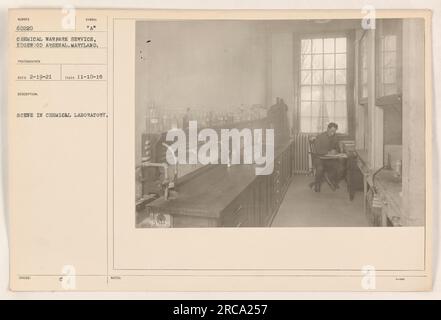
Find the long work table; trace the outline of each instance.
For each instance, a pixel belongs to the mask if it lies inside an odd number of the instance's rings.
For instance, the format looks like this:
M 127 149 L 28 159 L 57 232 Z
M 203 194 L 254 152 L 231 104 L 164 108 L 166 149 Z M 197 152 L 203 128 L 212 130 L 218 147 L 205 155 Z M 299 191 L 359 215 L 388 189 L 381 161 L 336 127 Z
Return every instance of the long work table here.
M 242 164 L 228 166 L 223 164 L 209 165 L 200 169 L 182 182 L 177 185 L 177 195 L 173 198 L 166 200 L 162 197 L 153 201 L 146 206 L 146 213 L 169 215 L 172 227 L 259 227 L 270 226 L 273 218 L 277 211 L 293 175 L 292 164 L 292 142 L 288 141 L 275 148 L 274 167 L 272 174 L 266 175 L 256 175 L 255 166 Z

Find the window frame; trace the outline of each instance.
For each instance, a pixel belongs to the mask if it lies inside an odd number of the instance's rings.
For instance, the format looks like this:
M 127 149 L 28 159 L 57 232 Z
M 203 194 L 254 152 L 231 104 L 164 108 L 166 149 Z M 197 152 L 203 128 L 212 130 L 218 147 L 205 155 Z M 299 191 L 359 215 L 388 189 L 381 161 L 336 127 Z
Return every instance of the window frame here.
M 362 35 L 358 41 L 358 59 L 357 63 L 358 69 L 358 79 L 357 83 L 358 99 L 358 104 L 365 106 L 368 104 L 368 98 L 369 94 L 368 93 L 366 97 L 363 96 L 363 70 L 362 58 L 363 52 L 362 43 L 364 43 L 364 47 L 366 55 L 366 60 L 370 59 L 369 58 L 369 50 L 367 40 L 367 30 L 364 30 Z M 367 75 L 366 73 L 367 82 L 366 84 L 368 88 L 369 86 L 369 80 L 368 73 Z M 369 68 L 367 66 L 366 71 L 367 73 L 369 72 Z
M 338 32 L 327 32 L 307 33 L 297 34 L 296 39 L 298 42 L 298 50 L 295 54 L 299 57 L 297 62 L 297 88 L 298 92 L 297 97 L 297 124 L 299 133 L 314 135 L 320 134 L 322 132 L 305 132 L 301 130 L 301 86 L 302 88 L 301 79 L 301 58 L 302 54 L 301 49 L 301 44 L 302 40 L 307 40 L 331 38 L 337 38 L 346 37 L 346 118 L 346 127 L 347 129 L 345 133 L 337 132 L 337 136 L 344 138 L 349 138 L 353 137 L 353 125 L 351 121 L 353 113 L 354 99 L 353 89 L 354 87 L 354 49 L 351 45 L 355 39 L 352 31 L 348 31 Z M 329 70 L 338 70 L 334 68 Z M 311 88 L 312 86 L 312 78 L 311 80 Z
M 378 106 L 383 106 L 401 103 L 402 95 L 402 21 L 399 19 L 387 19 L 387 21 L 383 20 L 377 21 L 375 33 L 375 104 Z M 391 34 L 397 36 L 396 41 L 396 73 L 395 78 L 397 89 L 397 93 L 388 95 L 380 95 L 379 87 L 381 84 L 380 80 L 381 76 L 381 70 L 382 66 L 380 64 L 381 44 L 382 36 Z M 387 33 L 385 30 L 385 24 L 387 24 Z

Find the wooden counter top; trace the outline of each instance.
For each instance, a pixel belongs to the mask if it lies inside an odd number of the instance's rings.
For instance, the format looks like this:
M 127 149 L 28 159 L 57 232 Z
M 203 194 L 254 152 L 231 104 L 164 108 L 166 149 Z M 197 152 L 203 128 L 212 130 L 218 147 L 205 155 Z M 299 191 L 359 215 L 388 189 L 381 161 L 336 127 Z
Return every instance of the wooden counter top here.
M 208 167 L 200 169 L 202 171 L 181 184 L 177 188 L 177 198 L 166 200 L 161 197 L 148 204 L 150 210 L 167 214 L 178 215 L 187 215 L 210 218 L 219 218 L 222 211 L 243 191 L 258 177 L 255 173 L 255 165 L 246 165 L 242 164 L 229 166 L 221 164 L 217 165 L 208 165 Z M 290 146 L 291 140 L 275 149 L 275 158 L 288 147 Z

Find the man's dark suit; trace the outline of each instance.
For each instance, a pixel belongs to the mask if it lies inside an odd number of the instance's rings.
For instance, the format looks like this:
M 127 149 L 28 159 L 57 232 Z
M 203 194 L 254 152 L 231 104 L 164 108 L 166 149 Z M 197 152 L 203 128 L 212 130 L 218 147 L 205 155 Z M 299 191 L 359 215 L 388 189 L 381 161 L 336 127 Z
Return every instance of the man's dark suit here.
M 344 159 L 327 159 L 324 160 L 319 157 L 325 155 L 332 150 L 339 152 L 338 138 L 334 135 L 330 137 L 326 131 L 318 135 L 314 143 L 315 144 L 316 154 L 313 160 L 313 164 L 316 170 L 315 181 L 316 185 L 320 186 L 324 176 L 325 172 L 327 173 L 329 178 L 334 185 L 334 186 L 338 186 L 338 181 L 342 178 L 344 171 Z

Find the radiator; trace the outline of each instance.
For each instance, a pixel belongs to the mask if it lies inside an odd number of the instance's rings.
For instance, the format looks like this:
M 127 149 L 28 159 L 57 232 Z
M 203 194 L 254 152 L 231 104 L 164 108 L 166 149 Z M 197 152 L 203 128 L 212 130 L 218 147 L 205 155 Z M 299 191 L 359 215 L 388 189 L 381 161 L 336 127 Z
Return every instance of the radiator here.
M 309 139 L 308 141 L 309 134 L 299 133 L 294 135 L 294 151 L 293 155 L 294 165 L 294 174 L 311 174 L 312 165 L 311 160 L 309 154 Z

